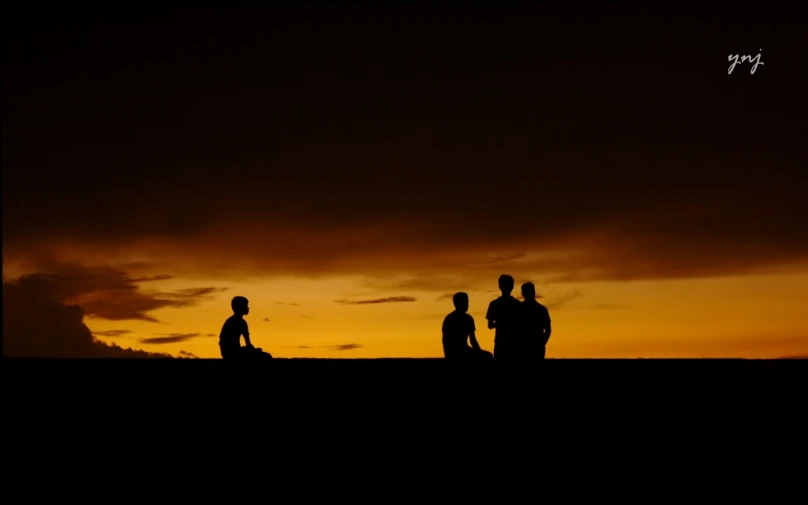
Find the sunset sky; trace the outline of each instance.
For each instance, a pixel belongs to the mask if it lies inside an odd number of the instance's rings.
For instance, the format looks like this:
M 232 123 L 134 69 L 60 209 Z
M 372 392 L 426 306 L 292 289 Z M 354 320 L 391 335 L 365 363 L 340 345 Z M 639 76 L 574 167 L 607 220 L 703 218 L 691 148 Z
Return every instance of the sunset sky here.
M 4 355 L 125 356 L 123 349 L 218 358 L 217 336 L 235 294 L 249 297 L 252 341 L 278 357 L 441 357 L 440 327 L 455 291 L 468 291 L 481 345 L 491 351 L 494 339 L 483 318 L 503 272 L 534 283 L 554 322 L 547 357 L 808 357 L 808 150 L 805 15 L 783 9 L 742 11 L 632 7 L 632 2 L 588 7 L 551 2 L 505 5 L 310 5 L 303 7 L 191 9 L 22 9 L 4 34 L 3 89 L 3 287 Z M 728 75 L 728 54 L 763 55 L 754 75 L 746 62 Z

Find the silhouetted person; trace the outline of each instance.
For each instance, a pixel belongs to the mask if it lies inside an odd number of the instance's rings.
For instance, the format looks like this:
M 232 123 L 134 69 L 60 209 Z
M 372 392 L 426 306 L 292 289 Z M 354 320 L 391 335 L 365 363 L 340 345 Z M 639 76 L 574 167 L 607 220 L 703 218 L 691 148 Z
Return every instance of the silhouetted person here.
M 522 285 L 521 292 L 524 299 L 522 303 L 522 316 L 521 321 L 522 327 L 520 331 L 522 335 L 520 342 L 524 342 L 524 351 L 527 356 L 532 359 L 544 359 L 546 352 L 546 346 L 551 334 L 551 322 L 548 309 L 543 305 L 536 301 L 536 295 L 534 283 L 528 282 Z
M 452 297 L 455 310 L 445 317 L 442 327 L 442 340 L 445 358 L 453 360 L 475 360 L 479 361 L 493 359 L 493 355 L 489 352 L 481 349 L 476 338 L 476 329 L 473 317 L 467 313 L 469 306 L 469 296 L 463 292 L 458 292 Z
M 486 316 L 489 329 L 495 329 L 494 358 L 506 360 L 518 359 L 520 355 L 519 351 L 521 302 L 515 298 L 511 296 L 515 283 L 512 276 L 504 274 L 499 277 L 498 283 L 502 295 L 490 303 Z
M 219 336 L 219 342 L 222 358 L 228 360 L 248 360 L 273 358 L 270 354 L 262 351 L 262 349 L 254 347 L 250 340 L 248 326 L 246 320 L 242 317 L 249 313 L 248 299 L 241 296 L 235 296 L 230 303 L 234 314 L 225 321 Z M 245 347 L 240 346 L 240 340 L 243 335 L 245 342 Z

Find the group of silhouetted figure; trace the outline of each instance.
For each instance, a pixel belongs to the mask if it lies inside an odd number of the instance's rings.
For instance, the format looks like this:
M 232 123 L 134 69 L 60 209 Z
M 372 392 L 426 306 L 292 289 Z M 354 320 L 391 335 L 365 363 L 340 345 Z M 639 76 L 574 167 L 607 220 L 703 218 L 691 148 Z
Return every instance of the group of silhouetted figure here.
M 477 340 L 474 318 L 469 314 L 469 295 L 464 292 L 455 293 L 452 298 L 455 310 L 445 317 L 442 327 L 442 341 L 445 359 L 455 361 L 482 361 L 494 359 L 504 361 L 540 360 L 545 358 L 547 344 L 551 334 L 551 322 L 548 309 L 537 301 L 534 283 L 524 283 L 521 288 L 523 302 L 511 296 L 516 282 L 510 275 L 502 275 L 499 279 L 500 296 L 489 304 L 486 316 L 488 328 L 495 330 L 494 349 L 493 353 L 483 350 Z M 249 312 L 249 300 L 242 296 L 235 296 L 230 303 L 234 314 L 226 320 L 220 333 L 219 342 L 222 359 L 229 360 L 249 361 L 272 359 L 271 355 L 251 343 L 248 325 L 244 318 Z M 245 346 L 241 346 L 241 337 L 245 338 Z
M 528 282 L 523 284 L 521 290 L 524 302 L 512 297 L 515 281 L 510 275 L 502 275 L 499 279 L 499 288 L 502 295 L 490 303 L 486 315 L 489 329 L 495 329 L 494 350 L 493 354 L 480 348 L 476 335 L 476 327 L 473 317 L 467 313 L 469 306 L 469 296 L 463 292 L 456 293 L 453 297 L 455 310 L 446 316 L 442 326 L 444 357 L 451 360 L 486 360 L 493 359 L 507 361 L 544 359 L 547 345 L 551 332 L 551 322 L 548 309 L 536 301 L 535 284 Z

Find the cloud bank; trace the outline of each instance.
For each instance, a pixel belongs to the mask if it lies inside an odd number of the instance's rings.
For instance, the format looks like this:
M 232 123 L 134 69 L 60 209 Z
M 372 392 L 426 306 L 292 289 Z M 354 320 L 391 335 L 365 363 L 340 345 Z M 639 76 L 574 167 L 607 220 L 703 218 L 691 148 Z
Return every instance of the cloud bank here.
M 706 9 L 691 18 L 649 9 L 621 12 L 604 6 L 601 15 L 582 18 L 564 6 L 481 8 L 448 8 L 425 15 L 418 7 L 357 12 L 277 10 L 204 13 L 164 25 L 140 12 L 101 23 L 84 13 L 17 23 L 7 35 L 19 50 L 4 60 L 3 188 L 3 227 L 3 258 L 40 273 L 50 260 L 112 266 L 133 274 L 132 279 L 110 277 L 112 296 L 81 301 L 89 317 L 151 320 L 147 313 L 158 308 L 186 306 L 205 293 L 141 293 L 130 285 L 171 275 L 208 279 L 219 277 L 362 275 L 376 282 L 404 275 L 446 293 L 507 271 L 548 282 L 630 281 L 724 276 L 804 270 L 808 257 L 805 155 L 798 108 L 806 103 L 800 87 L 802 51 L 796 15 L 756 9 L 757 23 L 730 22 L 741 10 L 715 12 L 715 30 L 705 30 Z M 752 76 L 739 72 L 727 77 L 715 55 L 755 39 L 783 61 Z M 602 40 L 604 44 L 567 44 L 569 24 L 574 22 L 580 40 Z M 106 44 L 85 44 L 75 34 L 92 32 Z M 196 42 L 212 31 L 222 34 L 214 47 Z M 299 24 L 305 43 L 283 27 Z M 670 68 L 687 53 L 686 72 Z M 273 61 L 271 74 L 257 66 L 254 61 Z M 554 47 L 537 60 L 536 47 Z M 96 61 L 106 61 L 106 72 L 96 73 Z M 171 63 L 153 55 L 174 53 Z M 481 26 L 497 36 L 479 37 Z M 420 37 L 410 37 L 416 22 Z M 149 41 L 139 36 L 148 27 Z
M 167 354 L 153 353 L 107 344 L 96 339 L 83 321 L 84 311 L 80 306 L 66 304 L 62 300 L 64 286 L 58 282 L 53 282 L 43 277 L 27 277 L 14 281 L 3 283 L 3 357 L 41 358 L 172 358 Z
M 335 303 L 346 305 L 368 305 L 379 304 L 396 303 L 415 302 L 416 298 L 409 296 L 396 296 L 394 297 L 388 297 L 375 299 L 357 300 L 350 300 L 344 299 L 336 300 Z
M 107 267 L 87 267 L 76 264 L 51 263 L 49 272 L 25 275 L 15 278 L 6 278 L 3 283 L 3 300 L 4 356 L 29 357 L 171 357 L 170 355 L 125 349 L 113 344 L 109 345 L 95 338 L 99 336 L 116 338 L 133 334 L 132 330 L 120 329 L 100 331 L 93 334 L 83 322 L 86 316 L 114 321 L 134 320 L 160 322 L 149 312 L 166 307 L 192 307 L 224 289 L 212 287 L 182 289 L 168 292 L 142 290 L 139 283 L 168 279 L 168 276 L 133 277 L 118 269 Z M 138 340 L 143 344 L 164 344 L 181 342 L 202 336 L 196 333 L 173 333 Z
M 309 346 L 305 345 L 297 346 L 298 349 L 308 350 L 315 349 L 327 349 L 337 351 L 348 351 L 357 349 L 365 347 L 361 345 L 356 343 L 351 343 L 347 344 L 330 345 L 322 346 Z

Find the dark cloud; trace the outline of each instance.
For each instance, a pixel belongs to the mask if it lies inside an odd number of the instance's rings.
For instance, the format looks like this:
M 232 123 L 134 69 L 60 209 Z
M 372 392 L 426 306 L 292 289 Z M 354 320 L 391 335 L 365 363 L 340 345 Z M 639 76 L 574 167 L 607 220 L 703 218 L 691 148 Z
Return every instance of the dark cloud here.
M 316 319 L 315 317 L 306 315 L 302 315 L 299 317 L 303 318 L 308 319 Z
M 208 333 L 204 336 L 210 337 L 214 337 L 218 335 L 215 333 Z
M 156 281 L 169 280 L 174 278 L 174 276 L 168 275 L 154 275 L 156 276 L 139 277 L 131 279 L 131 282 L 135 283 L 150 282 Z
M 297 306 L 300 304 L 296 303 L 292 303 L 276 302 L 276 304 L 281 305 L 293 306 Z
M 597 304 L 590 305 L 584 308 L 595 310 L 624 310 L 629 308 L 629 306 L 624 304 L 608 303 L 599 303 Z
M 262 321 L 267 322 L 271 322 L 271 319 L 266 317 L 262 319 Z
M 357 349 L 364 347 L 361 345 L 353 343 L 349 344 L 346 344 L 334 346 L 331 346 L 332 349 L 338 351 L 345 351 Z
M 199 359 L 199 357 L 194 354 L 193 353 L 181 350 L 180 352 L 179 350 L 178 356 L 179 358 L 192 359 Z
M 309 346 L 305 345 L 297 346 L 298 349 L 302 349 L 306 350 L 313 349 L 326 349 L 338 351 L 347 351 L 357 349 L 365 347 L 355 343 L 351 343 L 349 344 L 332 345 L 322 346 Z
M 171 334 L 164 334 L 160 336 L 140 339 L 140 342 L 144 344 L 165 344 L 176 343 L 190 340 L 201 336 L 201 333 L 173 333 Z
M 480 280 L 476 279 L 472 280 L 473 276 L 470 272 L 464 272 L 451 275 L 411 275 L 392 278 L 388 276 L 370 276 L 366 282 L 369 287 L 376 289 L 411 291 L 424 291 L 453 292 L 473 290 L 475 286 L 480 285 Z M 435 261 L 435 268 L 439 269 L 443 266 L 441 262 Z M 496 278 L 494 278 L 494 284 L 496 284 Z
M 131 330 L 115 329 L 111 330 L 93 332 L 93 334 L 97 336 L 112 337 L 117 337 L 133 333 Z
M 580 292 L 576 290 L 559 293 L 548 293 L 548 300 L 543 303 L 549 309 L 557 309 L 565 306 L 582 296 Z
M 408 296 L 398 296 L 394 297 L 388 297 L 375 299 L 361 300 L 347 300 L 343 299 L 334 301 L 337 303 L 347 305 L 355 305 L 378 304 L 391 303 L 414 302 L 416 301 L 416 298 Z
M 143 291 L 137 283 L 125 272 L 119 269 L 104 267 L 89 267 L 78 264 L 63 264 L 51 263 L 49 272 L 28 275 L 23 278 L 27 289 L 47 291 L 48 296 L 52 296 L 64 303 L 80 305 L 87 317 L 118 321 L 126 320 L 159 321 L 148 313 L 163 308 L 173 308 L 192 307 L 203 301 L 209 300 L 210 296 L 227 289 L 211 287 L 182 289 L 175 291 Z
M 63 303 L 65 286 L 61 283 L 42 276 L 29 276 L 3 283 L 3 357 L 76 358 L 170 358 L 170 355 L 146 352 L 141 350 L 126 349 L 116 345 L 110 345 L 96 339 L 90 330 L 83 322 L 84 312 L 80 306 Z
M 228 290 L 229 288 L 206 287 L 202 288 L 187 288 L 178 290 L 174 292 L 166 292 L 158 293 L 161 297 L 184 301 L 199 298 L 209 297 L 210 295 Z
M 497 264 L 506 263 L 518 259 L 522 258 L 527 254 L 523 253 L 516 253 L 506 256 L 499 256 L 492 259 L 487 263 L 492 264 Z
M 72 255 L 86 261 L 123 262 L 145 257 L 162 275 L 226 276 L 368 274 L 382 282 L 392 274 L 417 273 L 419 286 L 443 292 L 469 290 L 469 283 L 494 282 L 503 265 L 522 275 L 562 282 L 708 277 L 802 268 L 808 260 L 805 151 L 801 130 L 807 98 L 799 86 L 804 72 L 800 17 L 790 10 L 702 8 L 688 15 L 603 5 L 585 17 L 560 3 L 497 7 L 454 6 L 425 11 L 416 6 L 395 10 L 219 10 L 170 20 L 144 11 L 99 20 L 85 11 L 17 20 L 5 35 L 16 50 L 3 61 L 3 257 L 42 261 Z M 727 52 L 759 49 L 773 59 L 756 73 L 725 74 Z M 127 300 L 139 312 L 120 314 L 116 304 L 86 307 L 113 317 L 139 317 L 177 298 Z

